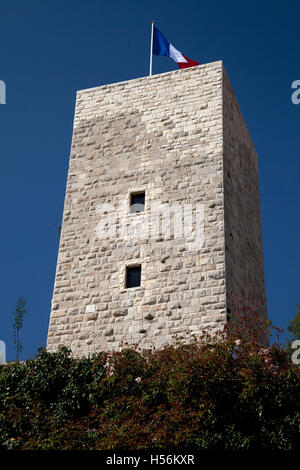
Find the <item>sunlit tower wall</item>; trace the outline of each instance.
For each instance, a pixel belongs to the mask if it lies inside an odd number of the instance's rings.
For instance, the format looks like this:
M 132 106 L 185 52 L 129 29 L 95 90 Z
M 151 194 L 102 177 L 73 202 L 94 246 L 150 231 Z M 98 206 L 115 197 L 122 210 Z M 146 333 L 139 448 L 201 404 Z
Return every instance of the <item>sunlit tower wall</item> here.
M 60 242 L 46 349 L 53 352 L 61 345 L 68 346 L 77 356 L 105 350 L 117 350 L 126 344 L 160 348 L 174 341 L 176 335 L 201 334 L 204 330 L 217 331 L 229 322 L 233 309 L 231 295 L 246 299 L 250 308 L 259 305 L 261 316 L 266 314 L 257 157 L 256 153 L 222 63 L 218 61 L 204 65 L 78 91 Z

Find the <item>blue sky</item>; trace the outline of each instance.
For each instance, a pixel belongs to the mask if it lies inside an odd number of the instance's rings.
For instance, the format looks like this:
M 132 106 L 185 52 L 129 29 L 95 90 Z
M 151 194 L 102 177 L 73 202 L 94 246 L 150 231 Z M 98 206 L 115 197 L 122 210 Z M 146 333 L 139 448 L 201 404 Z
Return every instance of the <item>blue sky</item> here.
M 300 79 L 299 30 L 300 5 L 296 0 L 278 4 L 272 1 L 215 1 L 201 0 L 169 1 L 117 0 L 113 2 L 94 0 L 79 1 L 75 0 L 11 0 L 0 5 L 0 79 L 6 82 L 8 103 L 0 106 L 0 196 L 2 218 L 0 268 L 1 310 L 0 317 L 0 339 L 6 342 L 8 360 L 15 359 L 13 339 L 13 312 L 18 298 L 23 296 L 28 303 L 21 336 L 24 347 L 21 358 L 32 357 L 46 340 L 58 247 L 57 227 L 61 224 L 76 94 L 77 90 L 149 75 L 150 21 L 155 20 L 157 26 L 175 47 L 188 57 L 202 63 L 223 60 L 258 154 L 268 316 L 275 325 L 284 328 L 296 311 L 296 304 L 300 303 L 299 248 L 300 223 L 299 218 L 300 187 L 299 182 L 300 106 L 292 103 L 292 82 Z M 153 74 L 177 69 L 177 65 L 168 57 L 153 57 Z

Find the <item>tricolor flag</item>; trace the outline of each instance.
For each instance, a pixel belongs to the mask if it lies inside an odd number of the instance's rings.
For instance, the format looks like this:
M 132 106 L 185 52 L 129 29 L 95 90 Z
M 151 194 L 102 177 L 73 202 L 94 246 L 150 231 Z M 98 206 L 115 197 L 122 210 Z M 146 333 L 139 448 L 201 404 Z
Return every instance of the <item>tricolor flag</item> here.
M 182 69 L 194 66 L 199 65 L 199 62 L 191 60 L 185 56 L 174 47 L 154 25 L 153 34 L 153 44 L 152 51 L 154 55 L 161 56 L 166 56 L 172 58 L 178 65 Z

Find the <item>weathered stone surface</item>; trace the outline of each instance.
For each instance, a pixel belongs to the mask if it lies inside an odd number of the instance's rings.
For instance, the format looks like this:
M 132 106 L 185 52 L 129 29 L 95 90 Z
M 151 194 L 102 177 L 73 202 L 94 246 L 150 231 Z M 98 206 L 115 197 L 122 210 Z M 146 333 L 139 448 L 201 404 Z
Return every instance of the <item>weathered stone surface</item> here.
M 78 92 L 57 268 L 48 335 L 47 349 L 54 352 L 61 343 L 70 347 L 77 356 L 103 350 L 118 349 L 125 343 L 159 347 L 174 341 L 174 335 L 191 331 L 196 334 L 207 328 L 216 331 L 226 323 L 231 306 L 230 293 L 240 296 L 244 290 L 252 304 L 265 304 L 262 246 L 260 220 L 257 157 L 222 63 L 218 61 L 192 68 L 103 86 Z M 141 287 L 125 289 L 126 265 L 142 265 Z M 130 213 L 130 194 L 145 190 L 145 212 Z

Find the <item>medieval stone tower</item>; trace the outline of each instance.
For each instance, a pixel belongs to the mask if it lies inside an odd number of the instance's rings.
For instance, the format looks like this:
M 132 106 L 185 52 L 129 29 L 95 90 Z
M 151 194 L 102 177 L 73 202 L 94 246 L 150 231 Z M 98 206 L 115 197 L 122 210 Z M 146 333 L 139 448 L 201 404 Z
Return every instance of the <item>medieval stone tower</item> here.
M 124 343 L 160 347 L 175 340 L 174 335 L 190 331 L 196 334 L 207 328 L 217 330 L 230 320 L 231 294 L 241 296 L 244 291 L 250 304 L 259 304 L 265 312 L 265 295 L 257 159 L 256 153 L 222 63 L 218 62 L 79 91 L 77 96 L 72 144 L 61 234 L 47 345 L 47 350 L 54 351 L 61 344 L 70 347 L 75 354 L 82 355 L 102 350 L 117 349 Z

